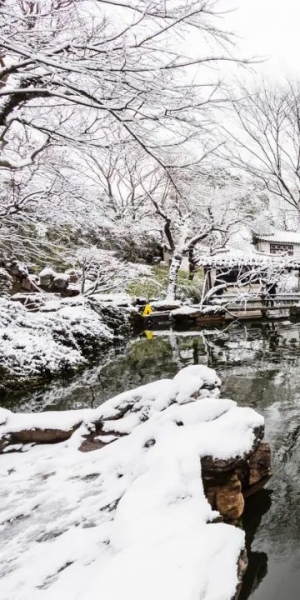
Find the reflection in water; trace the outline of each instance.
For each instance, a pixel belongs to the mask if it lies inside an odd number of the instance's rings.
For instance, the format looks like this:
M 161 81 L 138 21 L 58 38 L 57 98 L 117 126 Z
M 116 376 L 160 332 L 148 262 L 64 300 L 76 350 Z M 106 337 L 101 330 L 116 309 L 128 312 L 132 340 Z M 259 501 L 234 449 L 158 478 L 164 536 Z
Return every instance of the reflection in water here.
M 256 533 L 261 523 L 262 517 L 271 507 L 271 494 L 269 490 L 263 489 L 247 499 L 243 516 L 243 527 L 246 533 L 246 546 L 248 558 L 248 567 L 243 580 L 242 588 L 240 593 L 239 600 L 247 600 L 250 596 L 258 587 L 263 579 L 266 575 L 268 570 L 268 557 L 266 553 L 252 550 L 252 544 Z
M 252 406 L 264 415 L 266 422 L 266 438 L 272 447 L 274 476 L 267 485 L 268 489 L 260 492 L 248 500 L 243 522 L 246 532 L 246 541 L 249 554 L 249 566 L 239 600 L 282 600 L 285 596 L 289 600 L 299 600 L 300 578 L 300 480 L 299 476 L 300 448 L 300 324 L 285 322 L 240 325 L 234 324 L 225 327 L 188 332 L 154 332 L 153 337 L 144 335 L 128 344 L 119 354 L 109 355 L 105 364 L 96 365 L 76 378 L 48 385 L 27 396 L 10 398 L 7 407 L 16 410 L 30 410 L 79 408 L 87 406 L 96 406 L 113 395 L 159 378 L 174 376 L 179 369 L 189 364 L 206 364 L 216 369 L 222 378 L 222 396 L 235 399 L 240 405 Z

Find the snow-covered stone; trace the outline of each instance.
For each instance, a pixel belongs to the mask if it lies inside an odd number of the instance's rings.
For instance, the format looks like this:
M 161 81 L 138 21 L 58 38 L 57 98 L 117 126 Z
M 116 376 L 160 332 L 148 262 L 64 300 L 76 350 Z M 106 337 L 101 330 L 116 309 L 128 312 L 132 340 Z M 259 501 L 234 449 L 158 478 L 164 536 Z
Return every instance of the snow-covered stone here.
M 50 267 L 44 267 L 40 273 L 40 277 L 54 277 L 55 275 L 55 274 L 54 270 Z
M 151 306 L 154 310 L 159 311 L 165 311 L 178 309 L 182 306 L 182 302 L 180 301 L 170 299 L 166 298 L 168 299 L 152 301 Z
M 194 316 L 200 314 L 201 314 L 201 309 L 200 305 L 185 305 L 171 311 L 171 316 Z
M 46 267 L 40 272 L 39 277 L 40 281 L 40 285 L 47 287 L 51 286 L 54 279 L 56 275 L 53 269 L 49 267 Z
M 56 273 L 54 278 L 53 281 L 53 288 L 58 289 L 56 290 L 64 291 L 68 287 L 69 279 L 70 279 L 69 274 L 65 273 Z
M 23 447 L 23 451 L 4 454 L 0 464 L 1 539 L 0 556 L 1 600 L 32 600 L 60 598 L 67 600 L 98 600 L 100 593 L 107 600 L 217 600 L 230 600 L 234 597 L 238 580 L 238 561 L 244 546 L 244 533 L 241 529 L 215 521 L 219 513 L 212 509 L 205 496 L 201 476 L 201 458 L 209 455 L 223 460 L 245 456 L 252 450 L 255 439 L 255 429 L 263 426 L 263 418 L 251 409 L 237 407 L 235 401 L 218 399 L 219 379 L 214 371 L 203 366 L 192 366 L 182 370 L 174 379 L 155 382 L 117 396 L 96 409 L 22 416 L 0 411 L 0 435 L 7 435 L 12 428 L 27 427 L 70 427 L 81 420 L 81 424 L 67 441 L 53 445 Z M 99 421 L 110 437 L 101 449 L 86 453 L 78 451 L 82 441 Z
M 73 369 L 86 362 L 86 356 L 92 353 L 96 349 L 112 343 L 116 332 L 121 322 L 126 322 L 126 315 L 114 315 L 113 308 L 102 307 L 100 303 L 91 302 L 80 296 L 73 298 L 61 300 L 50 296 L 49 301 L 43 301 L 44 311 L 30 312 L 18 302 L 0 299 L 0 364 L 8 374 L 23 377 L 54 373 L 67 369 Z
M 132 299 L 130 295 L 125 293 L 114 293 L 106 294 L 96 293 L 91 296 L 91 297 L 100 302 L 111 304 L 122 307 L 130 307 L 132 304 Z

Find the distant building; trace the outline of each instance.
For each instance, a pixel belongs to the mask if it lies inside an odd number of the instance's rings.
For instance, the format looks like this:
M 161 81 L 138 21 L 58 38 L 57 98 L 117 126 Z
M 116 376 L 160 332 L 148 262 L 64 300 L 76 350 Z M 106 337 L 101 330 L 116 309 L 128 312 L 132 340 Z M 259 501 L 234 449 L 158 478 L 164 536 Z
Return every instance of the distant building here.
M 257 251 L 273 255 L 280 255 L 293 256 L 297 259 L 300 258 L 300 233 L 298 233 L 287 231 L 278 231 L 271 234 L 264 235 L 256 234 L 253 236 L 254 246 Z
M 277 263 L 279 276 L 284 269 L 290 272 L 296 271 L 298 276 L 300 269 L 300 233 L 288 231 L 277 231 L 270 234 L 253 234 L 253 240 L 251 245 L 250 238 L 244 245 L 243 250 L 228 246 L 214 253 L 212 249 L 207 248 L 207 252 L 196 251 L 196 261 L 199 267 L 203 268 L 205 273 L 208 273 L 207 281 L 208 288 L 215 286 L 216 279 L 221 278 L 229 284 L 234 285 L 237 281 L 241 273 L 245 274 L 250 271 L 252 273 L 256 268 L 259 273 Z M 163 254 L 163 260 L 169 266 L 173 255 L 165 246 Z M 181 269 L 185 271 L 189 271 L 189 261 L 187 256 L 184 256 L 181 265 Z
M 253 235 L 253 243 L 242 251 L 228 247 L 214 254 L 203 255 L 197 256 L 197 265 L 203 268 L 205 276 L 205 293 L 215 286 L 223 282 L 232 289 L 239 282 L 247 285 L 249 280 L 249 290 L 259 288 L 262 280 L 268 277 L 268 270 L 272 275 L 272 280 L 277 273 L 277 283 L 281 280 L 284 273 L 292 274 L 297 278 L 299 287 L 300 259 L 300 233 L 282 231 L 278 231 L 271 234 L 263 235 L 257 234 Z

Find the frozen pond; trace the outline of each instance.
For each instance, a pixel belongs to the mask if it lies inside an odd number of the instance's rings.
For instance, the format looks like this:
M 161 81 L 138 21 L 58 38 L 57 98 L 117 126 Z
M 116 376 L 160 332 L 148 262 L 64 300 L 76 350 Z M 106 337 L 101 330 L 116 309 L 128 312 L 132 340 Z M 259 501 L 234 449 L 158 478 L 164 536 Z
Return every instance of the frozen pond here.
M 133 341 L 124 349 L 117 354 L 108 355 L 104 363 L 93 367 L 74 379 L 49 385 L 26 396 L 17 396 L 8 400 L 5 406 L 14 410 L 32 410 L 77 408 L 96 405 L 119 392 L 159 378 L 173 376 L 179 369 L 189 364 L 205 364 L 216 369 L 223 382 L 222 395 L 236 400 L 242 405 L 252 406 L 264 415 L 266 420 L 266 439 L 272 446 L 274 475 L 266 488 L 249 500 L 243 520 L 247 535 L 249 566 L 239 600 L 282 600 L 283 596 L 291 600 L 299 600 L 300 578 L 300 480 L 298 475 L 300 462 L 300 325 L 287 322 L 261 324 L 233 325 L 225 328 L 181 333 L 161 332 L 145 335 Z

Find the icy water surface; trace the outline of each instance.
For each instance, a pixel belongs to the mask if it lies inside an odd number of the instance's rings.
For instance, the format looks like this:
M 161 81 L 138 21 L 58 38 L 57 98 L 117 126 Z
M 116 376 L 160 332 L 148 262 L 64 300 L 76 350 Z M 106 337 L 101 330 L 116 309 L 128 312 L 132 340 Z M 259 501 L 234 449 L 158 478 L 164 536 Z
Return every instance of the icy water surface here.
M 133 340 L 120 354 L 107 356 L 105 363 L 88 370 L 76 379 L 57 383 L 39 390 L 33 394 L 16 399 L 11 398 L 6 407 L 16 410 L 33 410 L 78 408 L 86 406 L 96 406 L 106 399 L 119 392 L 160 378 L 173 376 L 180 368 L 189 364 L 205 364 L 216 369 L 223 380 L 222 395 L 234 399 L 240 404 L 254 407 L 266 417 L 266 439 L 272 446 L 274 475 L 266 488 L 248 501 L 243 523 L 247 536 L 249 567 L 245 577 L 240 599 L 265 600 L 300 600 L 300 479 L 299 475 L 300 459 L 300 323 L 277 322 L 264 324 L 231 325 L 225 328 L 181 333 L 163 332 Z

